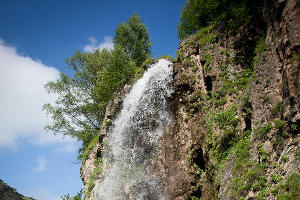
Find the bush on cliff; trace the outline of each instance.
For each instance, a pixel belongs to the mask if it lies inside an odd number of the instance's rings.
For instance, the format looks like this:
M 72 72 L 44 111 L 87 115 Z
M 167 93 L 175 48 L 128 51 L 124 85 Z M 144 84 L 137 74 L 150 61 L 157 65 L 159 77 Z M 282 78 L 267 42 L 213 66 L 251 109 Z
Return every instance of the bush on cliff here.
M 196 33 L 203 27 L 210 25 L 217 24 L 222 24 L 228 29 L 230 33 L 235 33 L 240 27 L 244 27 L 248 29 L 254 27 L 258 27 L 263 26 L 264 22 L 263 17 L 263 1 L 257 0 L 192 0 L 188 0 L 182 10 L 180 18 L 180 22 L 177 27 L 178 31 L 178 38 L 182 40 L 188 36 Z

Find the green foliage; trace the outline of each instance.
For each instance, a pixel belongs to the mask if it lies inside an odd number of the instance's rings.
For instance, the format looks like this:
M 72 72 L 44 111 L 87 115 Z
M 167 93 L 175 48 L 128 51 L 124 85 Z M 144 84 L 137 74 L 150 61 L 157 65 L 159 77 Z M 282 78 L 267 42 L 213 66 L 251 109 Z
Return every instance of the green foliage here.
M 283 162 L 287 162 L 289 160 L 288 156 L 284 155 L 283 154 L 281 158 Z
M 57 81 L 48 82 L 45 86 L 48 92 L 58 95 L 58 97 L 54 104 L 44 104 L 43 109 L 52 117 L 52 124 L 44 127 L 49 131 L 71 136 L 82 142 L 82 147 L 80 152 L 85 154 L 77 158 L 83 159 L 87 157 L 86 152 L 89 152 L 90 150 L 85 151 L 91 141 L 98 133 L 102 124 L 106 105 L 113 96 L 115 92 L 119 90 L 121 86 L 131 81 L 134 77 L 136 72 L 136 68 L 135 64 L 132 60 L 120 46 L 116 45 L 113 50 L 102 49 L 101 51 L 97 50 L 95 52 L 87 53 L 76 52 L 73 56 L 67 59 L 66 62 L 73 72 L 73 76 L 69 76 L 61 72 L 60 77 Z
M 159 57 L 161 58 L 159 59 L 165 59 L 171 62 L 174 62 L 175 60 L 172 56 L 168 55 L 163 55 Z
M 134 77 L 136 69 L 135 64 L 126 53 L 120 46 L 115 46 L 114 50 L 109 52 L 109 54 L 106 59 L 107 65 L 104 69 L 98 72 L 98 78 L 96 84 L 96 93 L 97 99 L 101 108 L 105 108 L 108 102 L 113 96 L 115 92 L 119 90 L 121 86 L 127 83 Z
M 142 21 L 141 17 L 135 13 L 128 19 L 128 23 L 124 22 L 119 25 L 115 31 L 114 42 L 115 45 L 119 45 L 123 47 L 128 55 L 136 62 L 137 66 L 141 66 L 144 61 L 151 55 L 151 51 L 150 48 L 151 44 L 149 36 L 148 31 L 145 25 Z
M 280 176 L 275 175 L 277 174 L 271 174 L 270 177 L 271 177 L 271 181 L 276 184 L 280 181 L 282 177 Z
M 233 33 L 237 32 L 238 28 L 246 26 L 251 27 L 260 26 L 260 23 L 263 23 L 263 11 L 262 13 L 263 2 L 259 0 L 239 0 L 235 1 L 231 0 L 222 1 L 214 0 L 187 0 L 182 10 L 180 18 L 180 22 L 177 27 L 178 31 L 178 38 L 182 40 L 183 39 L 192 34 L 195 34 L 201 28 L 211 24 L 215 24 L 222 23 Z
M 177 62 L 181 61 L 181 60 L 183 56 L 183 55 L 182 51 L 178 50 L 176 52 L 176 57 L 175 62 Z
M 190 59 L 192 58 L 187 58 L 183 61 L 183 65 L 186 67 L 190 67 L 194 65 L 194 62 Z
M 200 198 L 195 196 L 191 196 L 191 200 L 200 200 Z
M 208 43 L 214 43 L 216 40 L 216 35 L 213 33 L 212 32 L 213 26 L 206 26 L 208 27 L 204 27 L 199 30 L 195 35 L 194 40 L 192 40 L 193 42 L 198 41 L 199 41 L 200 46 L 203 46 L 207 44 Z
M 77 52 L 70 58 L 66 59 L 66 63 L 73 73 L 73 76 L 69 76 L 65 74 L 61 73 L 58 80 L 49 82 L 45 86 L 46 90 L 50 93 L 58 95 L 58 97 L 54 104 L 45 104 L 42 109 L 48 113 L 51 117 L 53 121 L 52 124 L 45 127 L 46 130 L 71 136 L 81 141 L 84 147 L 88 145 L 89 142 L 97 133 L 100 128 L 105 111 L 104 107 L 99 106 L 99 99 L 97 98 L 96 85 L 98 77 L 98 72 L 106 68 L 108 64 L 106 60 L 109 54 L 108 50 L 97 51 L 90 53 L 85 53 Z
M 281 135 L 285 127 L 286 123 L 286 121 L 282 120 L 274 120 L 275 128 L 277 129 L 276 132 L 277 135 Z
M 189 115 L 186 115 L 184 119 L 185 122 L 188 122 L 189 120 Z
M 267 49 L 266 47 L 265 40 L 265 36 L 263 36 L 259 38 L 257 42 L 256 47 L 254 51 L 255 57 L 254 55 L 253 62 L 253 66 L 255 66 L 257 64 L 258 60 L 258 59 L 263 52 Z
M 291 124 L 290 128 L 292 132 L 295 132 L 297 129 L 297 124 Z
M 262 126 L 258 126 L 254 131 L 255 137 L 256 139 L 265 138 L 268 132 L 269 133 L 271 131 L 272 127 L 272 125 L 268 123 L 268 124 Z
M 100 164 L 94 171 L 95 175 L 98 175 L 102 173 L 102 165 Z
M 263 188 L 258 194 L 258 199 L 261 200 L 265 200 L 265 197 L 267 197 L 269 193 L 267 192 L 266 188 Z
M 249 161 L 250 154 L 250 150 L 252 145 L 250 138 L 250 130 L 249 132 L 245 132 L 245 136 L 238 141 L 232 148 L 233 154 L 236 158 L 236 162 L 235 162 L 233 174 L 235 178 L 233 178 L 231 182 L 231 186 L 233 187 L 233 191 L 232 196 L 236 199 L 244 194 L 252 188 L 255 192 L 261 190 L 266 187 L 266 182 L 267 180 L 265 176 L 263 176 L 264 172 L 264 168 L 262 164 L 259 164 L 253 161 Z
M 236 143 L 234 147 L 235 151 L 234 154 L 236 157 L 237 159 L 234 168 L 236 171 L 236 172 L 243 169 L 247 164 L 248 159 L 250 155 L 251 143 L 250 139 L 246 137 Z
M 299 200 L 300 198 L 300 189 L 299 191 L 300 185 L 300 174 L 298 173 L 293 173 L 287 180 L 285 183 L 285 184 L 278 188 L 277 189 L 276 193 L 278 193 L 277 198 L 277 200 Z
M 99 139 L 99 136 L 97 135 L 95 135 L 93 139 L 88 143 L 87 147 L 85 147 L 81 154 L 78 155 L 78 159 L 82 161 L 82 162 L 86 160 L 89 154 L 92 150 L 96 144 Z
M 253 72 L 251 68 L 248 68 L 246 69 L 242 72 L 238 74 L 237 73 L 236 80 L 235 79 L 234 83 L 236 86 L 238 90 L 242 90 L 246 89 L 253 74 Z
M 216 124 L 218 125 L 220 129 L 227 130 L 234 130 L 236 129 L 238 124 L 239 124 L 240 120 L 239 118 L 235 117 L 236 113 L 236 107 L 232 107 L 224 111 L 217 113 L 215 119 Z
M 95 182 L 94 174 L 93 172 L 90 176 L 88 183 L 88 192 L 87 196 L 90 196 L 90 194 L 93 189 L 95 185 L 94 180 Z
M 212 57 L 210 53 L 205 53 L 203 58 L 205 62 L 204 68 L 209 69 L 211 69 L 211 66 L 210 65 Z
M 271 109 L 271 112 L 273 116 L 275 116 L 282 112 L 283 112 L 285 106 L 284 106 L 283 102 L 279 101 L 281 102 L 277 102 Z
M 268 159 L 268 154 L 265 149 L 261 148 L 263 147 L 263 144 L 260 142 L 257 147 L 257 152 L 259 157 L 262 162 L 266 162 Z
M 72 197 L 71 198 L 70 194 L 67 194 L 60 197 L 61 199 L 62 200 L 83 200 L 83 196 L 84 192 L 82 188 L 78 193 L 77 191 L 77 194 Z
M 227 100 L 224 96 L 223 98 L 220 99 L 215 101 L 216 108 L 217 107 L 218 107 L 222 106 L 226 104 Z
M 212 20 L 216 13 L 216 9 L 217 9 L 220 3 L 216 0 L 187 0 L 185 6 L 182 10 L 182 12 L 180 18 L 180 24 L 177 26 L 178 30 L 178 35 L 179 39 L 183 39 L 189 35 L 196 33 L 201 27 L 208 25 L 211 20 Z
M 154 63 L 155 61 L 156 60 L 152 58 L 148 58 L 143 62 L 142 67 L 143 68 L 145 68 L 150 65 Z

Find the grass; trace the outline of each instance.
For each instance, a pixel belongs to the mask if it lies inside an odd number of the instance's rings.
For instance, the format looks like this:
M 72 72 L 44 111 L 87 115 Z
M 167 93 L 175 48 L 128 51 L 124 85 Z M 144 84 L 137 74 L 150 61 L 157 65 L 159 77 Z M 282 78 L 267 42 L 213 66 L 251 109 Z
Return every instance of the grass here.
M 236 109 L 238 109 L 234 106 L 224 111 L 222 111 L 216 114 L 215 119 L 216 124 L 218 125 L 220 129 L 227 130 L 231 130 L 236 129 L 237 125 L 239 124 L 240 120 L 237 116 L 236 118 Z
M 195 41 L 199 41 L 200 45 L 203 46 L 207 44 L 208 43 L 214 43 L 216 40 L 216 36 L 215 34 L 211 32 L 213 28 L 213 26 L 207 26 L 209 27 L 204 27 L 199 30 L 198 33 L 195 34 L 195 38 L 194 39 Z
M 82 154 L 79 155 L 78 158 L 81 159 L 82 164 L 88 157 L 90 153 L 96 144 L 99 139 L 99 135 L 96 135 L 91 141 L 87 147 L 85 149 Z
M 276 130 L 276 134 L 280 136 L 285 136 L 283 133 L 284 129 L 286 125 L 286 121 L 285 120 L 281 120 L 277 119 L 273 121 L 275 125 Z
M 90 194 L 93 189 L 95 185 L 94 180 L 94 176 L 93 172 L 90 176 L 88 183 L 88 196 L 90 196 Z
M 298 173 L 294 173 L 290 175 L 284 184 L 278 186 L 273 192 L 276 194 L 277 200 L 299 200 L 300 198 L 300 189 L 299 191 L 300 185 L 300 174 Z
M 171 62 L 174 62 L 175 60 L 172 56 L 168 55 L 163 55 L 159 58 L 161 59 L 165 59 Z
M 259 58 L 264 51 L 268 49 L 267 48 L 265 42 L 265 36 L 262 36 L 258 41 L 256 47 L 254 51 L 255 55 L 253 59 L 252 65 L 255 66 L 257 63 Z
M 275 175 L 277 174 L 271 174 L 270 177 L 271 177 L 271 181 L 275 184 L 279 183 L 279 181 L 280 181 L 282 177 L 280 176 Z
M 254 131 L 255 137 L 255 139 L 260 139 L 265 138 L 267 134 L 271 131 L 272 127 L 273 126 L 269 123 L 267 124 L 262 126 L 258 126 Z
M 184 119 L 185 122 L 188 122 L 189 120 L 189 115 L 186 115 Z
M 278 115 L 279 113 L 283 112 L 284 108 L 284 106 L 283 102 L 279 101 L 281 102 L 277 102 L 271 109 L 271 114 L 274 116 Z
M 283 154 L 281 158 L 283 162 L 288 162 L 289 159 L 288 156 L 284 155 Z
M 266 150 L 263 149 L 263 144 L 260 142 L 257 147 L 257 152 L 261 161 L 262 162 L 266 162 L 268 159 L 268 152 L 267 154 Z

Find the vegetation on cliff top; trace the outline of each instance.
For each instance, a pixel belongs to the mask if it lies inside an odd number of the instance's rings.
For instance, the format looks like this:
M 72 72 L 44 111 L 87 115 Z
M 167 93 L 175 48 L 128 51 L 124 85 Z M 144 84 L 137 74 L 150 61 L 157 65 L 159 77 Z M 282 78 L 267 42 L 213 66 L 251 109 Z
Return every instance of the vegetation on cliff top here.
M 178 35 L 179 39 L 183 39 L 192 34 L 197 33 L 200 29 L 209 25 L 223 24 L 228 28 L 230 32 L 235 33 L 239 28 L 243 27 L 248 29 L 252 26 L 257 27 L 262 26 L 263 1 L 257 0 L 220 0 L 188 0 L 185 5 L 182 11 L 180 18 L 180 22 L 178 26 Z

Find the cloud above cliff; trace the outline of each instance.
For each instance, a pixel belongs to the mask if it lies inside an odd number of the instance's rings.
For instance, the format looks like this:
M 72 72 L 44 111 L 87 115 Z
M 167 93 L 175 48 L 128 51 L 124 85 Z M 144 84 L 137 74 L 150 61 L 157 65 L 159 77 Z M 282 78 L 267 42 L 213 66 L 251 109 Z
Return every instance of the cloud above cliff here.
M 105 48 L 110 49 L 112 49 L 114 46 L 113 42 L 113 38 L 110 36 L 106 36 L 103 41 L 99 43 L 95 38 L 91 36 L 89 39 L 90 42 L 91 43 L 83 47 L 83 50 L 86 52 L 91 52 L 97 49 L 101 49 L 100 50 Z
M 41 156 L 40 155 L 37 159 L 37 161 L 38 165 L 32 170 L 35 172 L 41 172 L 45 171 L 47 167 L 46 168 L 47 162 L 47 161 L 45 157 Z
M 55 96 L 47 94 L 43 85 L 49 81 L 56 80 L 59 75 L 59 71 L 55 68 L 44 65 L 41 61 L 35 60 L 27 56 L 20 55 L 16 48 L 6 45 L 3 40 L 0 39 L 0 90 L 1 94 L 0 101 L 0 149 L 6 147 L 13 148 L 17 148 L 17 139 L 23 139 L 34 144 L 43 145 L 57 143 L 72 145 L 73 139 L 69 138 L 62 138 L 62 136 L 56 136 L 51 133 L 45 133 L 44 127 L 48 120 L 46 115 L 42 110 L 42 105 L 48 102 L 54 102 Z

